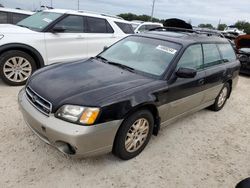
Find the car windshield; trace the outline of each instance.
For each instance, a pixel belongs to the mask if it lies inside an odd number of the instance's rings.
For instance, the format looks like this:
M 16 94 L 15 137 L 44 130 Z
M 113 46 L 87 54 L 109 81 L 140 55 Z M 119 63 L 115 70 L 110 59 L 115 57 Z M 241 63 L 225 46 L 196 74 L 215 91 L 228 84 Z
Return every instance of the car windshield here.
M 105 51 L 98 56 L 108 61 L 128 67 L 136 71 L 148 74 L 159 77 L 164 73 L 168 66 L 175 56 L 179 50 L 180 50 L 181 46 L 175 43 L 165 41 L 161 40 L 143 37 L 131 36 L 126 38 L 115 44 Z
M 17 23 L 18 26 L 25 27 L 33 30 L 40 31 L 41 31 L 46 27 L 52 22 L 61 16 L 63 15 L 59 13 L 47 12 L 39 12 Z

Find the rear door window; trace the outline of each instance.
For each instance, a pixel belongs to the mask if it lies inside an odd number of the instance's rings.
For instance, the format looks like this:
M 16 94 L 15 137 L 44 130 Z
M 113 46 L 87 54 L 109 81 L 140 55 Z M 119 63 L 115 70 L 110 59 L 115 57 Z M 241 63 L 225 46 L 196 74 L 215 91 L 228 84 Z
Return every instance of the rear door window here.
M 0 24 L 8 23 L 8 13 L 6 12 L 0 12 Z
M 225 62 L 229 62 L 237 60 L 236 59 L 236 57 L 234 49 L 232 48 L 231 44 L 218 44 L 218 47 L 221 53 L 223 61 Z
M 114 31 L 110 25 L 107 21 L 106 19 L 91 17 L 87 17 L 87 33 L 114 33 Z
M 133 34 L 134 32 L 132 25 L 127 23 L 115 22 L 122 31 L 127 34 Z
M 178 63 L 177 68 L 181 68 L 179 67 L 186 68 L 190 68 L 194 69 L 199 70 L 203 68 L 203 60 L 202 49 L 201 44 L 195 44 L 197 45 L 193 45 L 187 48 Z
M 81 33 L 85 32 L 82 30 L 84 30 L 83 26 L 84 22 L 84 17 L 80 16 L 79 16 L 72 15 L 68 16 L 56 24 L 54 27 L 61 27 L 65 29 L 63 32 L 64 33 Z
M 222 62 L 220 54 L 216 44 L 203 44 L 202 47 L 203 45 L 204 59 L 204 65 L 205 69 L 206 67 L 210 67 L 218 64 L 221 64 Z

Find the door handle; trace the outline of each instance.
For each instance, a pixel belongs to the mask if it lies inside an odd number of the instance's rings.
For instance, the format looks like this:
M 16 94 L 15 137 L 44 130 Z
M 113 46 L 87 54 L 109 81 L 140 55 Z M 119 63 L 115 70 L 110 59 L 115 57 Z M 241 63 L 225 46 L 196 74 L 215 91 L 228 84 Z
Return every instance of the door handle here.
M 199 85 L 204 85 L 205 81 L 205 79 L 200 79 L 198 82 Z

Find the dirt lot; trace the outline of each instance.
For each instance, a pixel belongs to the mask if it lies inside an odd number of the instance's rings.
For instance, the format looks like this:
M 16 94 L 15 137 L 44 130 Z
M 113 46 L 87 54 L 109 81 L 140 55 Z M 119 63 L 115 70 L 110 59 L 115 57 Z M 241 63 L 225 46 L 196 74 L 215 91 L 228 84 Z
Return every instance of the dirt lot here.
M 83 159 L 71 159 L 66 157 L 50 146 L 46 145 L 35 136 L 26 126 L 18 109 L 17 98 L 17 94 L 20 88 L 6 86 L 0 80 L 0 119 L 1 123 L 0 130 L 0 187 L 109 187 L 149 187 L 188 188 L 233 188 L 238 181 L 246 177 L 250 176 L 250 77 L 240 77 L 239 83 L 232 96 L 223 110 L 217 113 L 206 110 L 201 111 L 185 118 L 161 130 L 159 136 L 153 138 L 143 153 L 136 158 L 129 161 L 122 161 L 114 157 L 110 154 L 93 158 Z

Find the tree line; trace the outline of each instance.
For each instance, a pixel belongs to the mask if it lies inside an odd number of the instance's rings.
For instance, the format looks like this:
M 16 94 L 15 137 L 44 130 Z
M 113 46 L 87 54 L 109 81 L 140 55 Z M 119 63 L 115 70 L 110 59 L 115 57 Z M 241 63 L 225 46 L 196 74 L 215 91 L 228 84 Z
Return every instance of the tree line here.
M 126 20 L 130 21 L 134 20 L 149 21 L 164 23 L 165 20 L 163 19 L 153 18 L 151 21 L 151 17 L 148 15 L 138 15 L 131 13 L 123 13 L 118 15 L 120 17 L 121 17 Z M 245 33 L 250 34 L 250 23 L 244 20 L 240 20 L 233 24 L 231 25 L 235 25 L 235 27 L 241 30 L 244 30 Z M 227 26 L 227 24 L 222 23 L 215 27 L 211 24 L 207 23 L 202 23 L 197 26 L 201 28 L 215 29 L 223 31 Z

